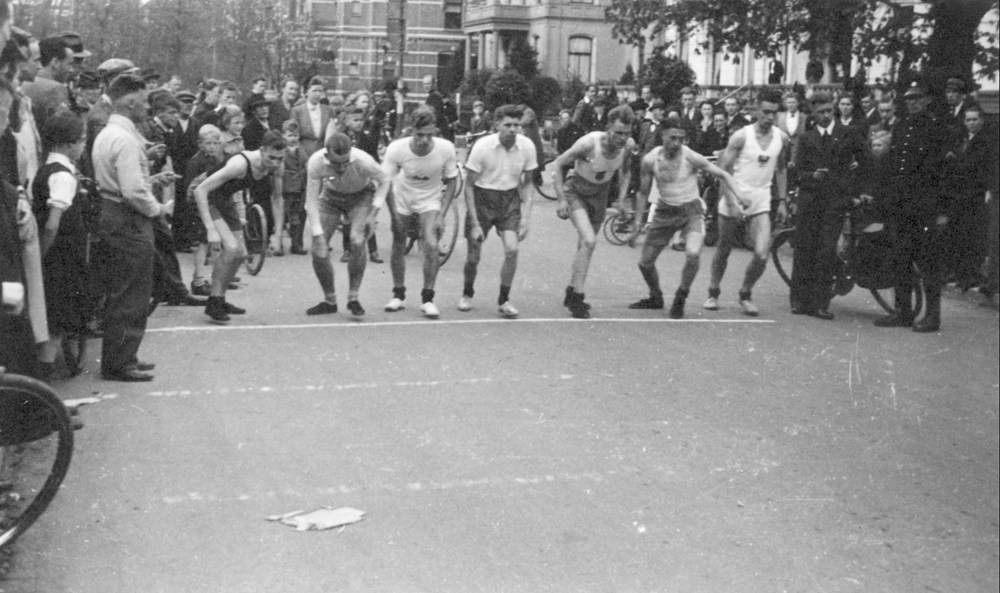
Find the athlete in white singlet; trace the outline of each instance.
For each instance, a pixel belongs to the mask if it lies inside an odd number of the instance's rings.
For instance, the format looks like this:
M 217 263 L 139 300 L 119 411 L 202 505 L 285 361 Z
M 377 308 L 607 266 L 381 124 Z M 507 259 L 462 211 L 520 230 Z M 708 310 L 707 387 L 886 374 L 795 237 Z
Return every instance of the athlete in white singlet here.
M 592 132 L 579 139 L 573 146 L 558 157 L 553 168 L 554 187 L 558 198 L 557 215 L 563 219 L 571 219 L 578 233 L 578 245 L 572 268 L 571 282 L 567 288 L 564 302 L 574 318 L 590 318 L 590 305 L 584 302 L 584 285 L 596 242 L 596 234 L 605 217 L 612 177 L 618 171 L 618 206 L 620 210 L 629 188 L 630 168 L 626 155 L 633 151 L 635 143 L 630 137 L 635 115 L 628 106 L 619 106 L 608 113 L 608 128 L 606 132 Z M 572 167 L 567 178 L 563 177 L 563 167 Z
M 676 319 L 683 317 L 684 304 L 700 264 L 700 253 L 703 242 L 705 205 L 699 197 L 698 170 L 702 170 L 721 179 L 722 183 L 735 195 L 742 195 L 733 177 L 685 145 L 686 131 L 678 118 L 668 118 L 659 125 L 663 146 L 654 148 L 643 159 L 640 170 L 639 200 L 646 198 L 651 205 L 647 228 L 647 238 L 642 251 L 638 267 L 649 288 L 650 296 L 630 305 L 630 309 L 663 309 L 664 302 L 655 261 L 677 231 L 684 232 L 686 260 L 670 312 L 670 317 Z
M 746 221 L 748 235 L 753 242 L 754 255 L 746 270 L 739 294 L 739 302 L 745 314 L 755 317 L 759 312 L 751 297 L 752 288 L 765 269 L 770 247 L 771 224 L 769 219 L 772 180 L 776 182 L 778 195 L 783 197 L 787 192 L 787 152 L 789 148 L 788 136 L 774 125 L 781 97 L 776 91 L 764 90 L 758 98 L 757 119 L 753 125 L 743 127 L 732 135 L 719 163 L 720 168 L 731 172 L 743 197 L 735 199 L 729 194 L 719 205 L 719 244 L 713 260 L 707 299 L 703 308 L 717 311 L 720 286 L 733 245 L 736 232 L 741 220 Z

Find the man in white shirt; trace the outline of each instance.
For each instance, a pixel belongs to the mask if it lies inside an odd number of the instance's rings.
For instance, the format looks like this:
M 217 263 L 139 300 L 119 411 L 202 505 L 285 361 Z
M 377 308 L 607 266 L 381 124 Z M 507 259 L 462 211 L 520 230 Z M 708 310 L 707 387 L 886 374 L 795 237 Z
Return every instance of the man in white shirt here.
M 482 245 L 491 228 L 495 227 L 504 246 L 504 261 L 501 267 L 498 312 L 503 317 L 512 319 L 518 317 L 518 310 L 510 303 L 509 294 L 517 265 L 518 245 L 527 235 L 531 202 L 531 172 L 537 168 L 536 150 L 532 141 L 520 133 L 523 109 L 514 105 L 505 105 L 495 109 L 494 120 L 497 132 L 484 137 L 474 145 L 466 164 L 467 177 L 465 191 L 465 201 L 467 206 L 466 229 L 468 253 L 464 269 L 464 290 L 458 306 L 459 311 L 470 311 Z
M 305 205 L 312 236 L 312 258 L 313 268 L 324 294 L 324 301 L 307 310 L 307 315 L 331 314 L 337 312 L 333 267 L 330 260 L 329 242 L 335 231 L 340 228 L 341 219 L 346 216 L 349 222 L 350 254 L 348 265 L 349 289 L 347 306 L 353 315 L 362 316 L 365 312 L 357 298 L 366 266 L 365 240 L 374 230 L 376 215 L 385 203 L 389 187 L 389 178 L 372 156 L 353 146 L 350 138 L 343 133 L 334 133 L 327 141 L 324 149 L 313 154 L 308 163 Z
M 160 204 L 153 195 L 152 186 L 174 177 L 169 172 L 150 177 L 144 139 L 135 126 L 147 117 L 149 107 L 145 83 L 137 76 L 126 74 L 115 78 L 107 92 L 114 108 L 107 124 L 96 137 L 93 150 L 93 164 L 96 181 L 103 199 L 100 223 L 100 237 L 106 248 L 105 281 L 106 301 L 102 343 L 101 374 L 104 379 L 120 381 L 151 381 L 153 376 L 143 371 L 152 370 L 152 365 L 138 362 L 137 353 L 144 335 L 152 288 L 155 252 L 154 245 L 153 218 L 168 213 L 173 204 Z
M 444 229 L 444 216 L 454 197 L 458 172 L 454 145 L 445 139 L 435 136 L 438 132 L 436 116 L 433 109 L 425 105 L 417 108 L 411 115 L 413 136 L 398 139 L 387 147 L 383 160 L 383 169 L 391 179 L 393 192 L 392 225 L 393 243 L 390 263 L 393 280 L 393 297 L 385 307 L 386 312 L 395 312 L 405 307 L 405 250 L 409 229 L 419 229 L 421 250 L 423 254 L 423 285 L 421 310 L 426 317 L 436 319 L 440 313 L 433 301 L 435 294 L 434 290 L 439 263 L 438 242 Z

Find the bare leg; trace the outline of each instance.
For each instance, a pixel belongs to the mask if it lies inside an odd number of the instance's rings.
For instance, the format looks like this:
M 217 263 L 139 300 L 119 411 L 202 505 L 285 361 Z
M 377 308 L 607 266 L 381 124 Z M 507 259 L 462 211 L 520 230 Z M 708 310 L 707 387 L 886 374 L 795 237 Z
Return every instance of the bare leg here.
M 571 210 L 570 218 L 577 230 L 579 236 L 577 249 L 572 266 L 572 272 L 570 286 L 578 293 L 583 293 L 589 267 L 596 244 L 596 230 L 592 224 L 585 209 L 578 208 Z
M 504 261 L 501 267 L 500 274 L 500 285 L 510 287 L 516 272 L 518 261 L 518 253 L 519 243 L 516 231 L 505 231 L 501 234 L 504 250 Z
M 736 219 L 720 215 L 718 220 L 719 234 L 719 239 L 716 252 L 713 258 L 709 290 L 718 290 L 727 267 L 728 259 L 733 247 L 738 223 Z
M 770 237 L 771 225 L 767 213 L 753 216 L 748 222 L 749 228 L 754 244 L 754 257 L 748 265 L 745 273 L 741 292 L 747 293 L 751 291 L 754 285 L 764 273 L 768 259 L 771 241 Z
M 434 289 L 439 266 L 438 237 L 435 233 L 434 227 L 439 211 L 423 212 L 419 216 L 419 222 L 422 228 L 421 247 L 424 259 L 423 266 L 424 290 L 430 290 Z
M 679 289 L 685 293 L 689 290 L 700 268 L 700 252 L 702 248 L 704 236 L 702 233 L 694 232 L 688 232 L 685 238 L 685 264 L 683 268 Z
M 213 267 L 211 285 L 211 297 L 224 297 L 226 290 L 246 257 L 246 249 L 244 245 L 242 232 L 235 233 L 231 230 L 226 222 L 221 219 L 214 219 L 213 221 L 220 236 L 222 247 L 222 252 L 217 259 Z

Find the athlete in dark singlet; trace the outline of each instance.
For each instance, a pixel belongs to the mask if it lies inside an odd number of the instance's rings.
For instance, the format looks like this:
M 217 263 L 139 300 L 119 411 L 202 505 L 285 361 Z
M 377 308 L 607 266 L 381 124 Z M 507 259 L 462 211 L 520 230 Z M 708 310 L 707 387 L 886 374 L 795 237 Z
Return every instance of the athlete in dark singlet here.
M 214 323 L 228 323 L 230 314 L 244 314 L 245 310 L 225 302 L 225 291 L 234 277 L 246 254 L 242 231 L 245 214 L 240 194 L 246 191 L 254 192 L 269 189 L 273 201 L 282 199 L 282 171 L 285 145 L 281 132 L 269 131 L 263 136 L 261 148 L 255 151 L 243 151 L 232 156 L 223 167 L 205 180 L 193 191 L 202 221 L 206 228 L 209 247 L 214 250 L 223 249 L 213 268 L 209 301 L 205 311 Z

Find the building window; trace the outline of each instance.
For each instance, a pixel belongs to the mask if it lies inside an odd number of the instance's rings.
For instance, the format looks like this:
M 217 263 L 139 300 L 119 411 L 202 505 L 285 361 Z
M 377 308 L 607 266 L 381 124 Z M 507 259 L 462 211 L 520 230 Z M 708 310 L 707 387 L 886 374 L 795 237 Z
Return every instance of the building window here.
M 462 29 L 462 5 L 460 1 L 452 0 L 445 0 L 444 7 L 444 29 L 457 30 Z
M 351 17 L 362 17 L 362 6 L 360 0 L 354 0 L 351 4 Z
M 591 66 L 593 42 L 591 38 L 587 37 L 571 37 L 569 40 L 569 56 L 568 69 L 571 75 L 578 77 L 583 82 L 591 82 Z
M 348 71 L 348 76 L 360 76 L 360 71 L 359 62 L 357 58 L 355 58 L 350 61 Z

